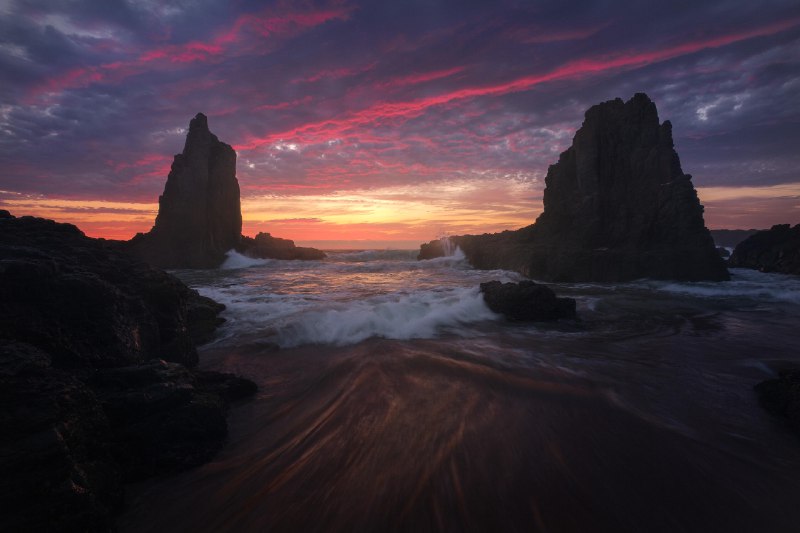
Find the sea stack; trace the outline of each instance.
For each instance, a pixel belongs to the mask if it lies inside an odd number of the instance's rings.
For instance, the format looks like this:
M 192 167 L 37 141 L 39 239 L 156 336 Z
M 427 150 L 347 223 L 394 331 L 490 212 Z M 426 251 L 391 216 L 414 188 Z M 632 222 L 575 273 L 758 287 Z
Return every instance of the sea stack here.
M 572 146 L 561 154 L 557 163 L 549 167 L 545 182 L 544 211 L 533 225 L 517 231 L 491 235 L 451 237 L 451 241 L 460 246 L 469 261 L 478 268 L 515 270 L 531 278 L 554 281 L 620 281 L 645 278 L 693 281 L 730 279 L 703 219 L 703 210 L 688 174 L 684 174 L 674 147 L 670 121 L 660 123 L 655 104 L 645 94 L 639 93 L 625 103 L 619 98 L 593 106 L 586 112 L 584 123 L 574 136 Z M 438 255 L 438 248 L 435 240 L 421 249 L 420 258 Z
M 225 253 L 238 245 L 241 237 L 242 223 L 239 185 L 236 176 L 236 153 L 231 146 L 221 141 L 209 130 L 207 117 L 199 112 L 191 121 L 183 152 L 175 156 L 163 193 L 159 198 L 159 211 L 153 228 L 147 234 L 139 234 L 130 241 L 131 252 L 153 265 L 162 268 L 211 268 L 219 266 L 225 258 Z

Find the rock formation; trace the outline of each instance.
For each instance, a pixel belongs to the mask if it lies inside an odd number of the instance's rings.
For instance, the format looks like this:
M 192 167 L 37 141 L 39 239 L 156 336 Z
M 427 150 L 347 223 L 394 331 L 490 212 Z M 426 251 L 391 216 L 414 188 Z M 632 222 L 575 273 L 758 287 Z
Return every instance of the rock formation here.
M 762 406 L 769 411 L 786 419 L 790 428 L 800 436 L 800 369 L 786 369 L 779 371 L 777 378 L 761 382 L 754 387 Z
M 571 298 L 558 298 L 550 288 L 532 281 L 526 280 L 518 283 L 502 283 L 498 281 L 493 281 L 479 284 L 487 306 L 495 313 L 503 314 L 508 320 L 517 321 L 537 321 L 556 320 L 562 318 L 576 318 L 576 301 Z
M 773 226 L 770 230 L 761 231 L 749 237 L 737 245 L 729 260 L 729 266 L 757 269 L 766 272 L 774 272 L 788 274 L 800 275 L 800 224 L 791 227 L 787 224 Z
M 218 266 L 224 259 L 225 253 L 239 244 L 242 227 L 239 184 L 236 175 L 236 154 L 232 147 L 220 141 L 209 129 L 206 116 L 199 112 L 191 121 L 183 152 L 175 156 L 163 193 L 159 198 L 159 211 L 153 228 L 146 234 L 138 234 L 130 243 L 132 252 L 154 266 L 164 268 L 209 268 Z
M 159 211 L 153 228 L 146 234 L 138 234 L 122 247 L 135 255 L 158 268 L 215 268 L 224 261 L 226 253 L 232 249 L 254 258 L 291 259 L 322 259 L 326 255 L 317 249 L 296 247 L 293 241 L 271 237 L 269 233 L 259 233 L 255 239 L 242 236 L 242 221 L 239 184 L 236 175 L 236 153 L 229 145 L 219 141 L 209 130 L 206 116 L 199 112 L 191 121 L 183 152 L 175 156 L 163 193 L 159 198 Z
M 687 280 L 727 280 L 729 276 L 703 220 L 703 211 L 688 174 L 684 174 L 673 145 L 671 123 L 660 124 L 655 104 L 641 92 L 627 102 L 618 99 L 595 105 L 586 112 L 584 123 L 574 136 L 572 146 L 561 154 L 557 163 L 549 167 L 545 182 L 544 211 L 533 225 L 514 232 L 450 238 L 465 254 L 470 263 L 479 268 L 514 270 L 533 278 L 557 281 L 618 281 L 643 278 Z M 420 259 L 440 255 L 442 246 L 434 241 L 421 249 Z
M 237 247 L 237 251 L 253 258 L 263 258 L 287 260 L 320 260 L 326 257 L 325 253 L 317 249 L 305 247 L 297 247 L 292 240 L 273 237 L 268 233 L 258 233 L 255 238 L 243 237 Z
M 232 375 L 191 370 L 198 360 L 195 344 L 209 338 L 219 323 L 222 306 L 188 288 L 177 279 L 123 253 L 113 243 L 87 238 L 74 226 L 31 217 L 16 218 L 0 210 L 0 428 L 0 531 L 113 531 L 113 515 L 122 505 L 122 483 L 189 467 L 209 460 L 223 444 L 227 428 L 225 417 L 226 402 L 254 393 L 255 384 Z

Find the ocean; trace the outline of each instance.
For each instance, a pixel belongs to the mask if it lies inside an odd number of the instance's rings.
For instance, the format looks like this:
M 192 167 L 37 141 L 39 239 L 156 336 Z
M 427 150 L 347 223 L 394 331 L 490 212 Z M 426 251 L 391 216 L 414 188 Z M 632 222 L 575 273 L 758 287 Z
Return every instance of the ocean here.
M 643 280 L 627 283 L 549 283 L 556 294 L 577 299 L 578 319 L 548 323 L 510 323 L 488 310 L 477 287 L 486 280 L 517 281 L 523 278 L 514 272 L 473 270 L 458 249 L 449 257 L 417 262 L 416 251 L 334 251 L 322 262 L 255 260 L 231 252 L 221 270 L 175 272 L 187 284 L 227 306 L 217 339 L 200 349 L 201 367 L 240 374 L 259 383 L 258 397 L 231 410 L 229 443 L 211 463 L 177 475 L 131 486 L 121 531 L 798 531 L 800 514 L 800 439 L 759 405 L 752 387 L 786 365 L 800 365 L 800 278 L 734 268 L 730 283 L 683 283 Z

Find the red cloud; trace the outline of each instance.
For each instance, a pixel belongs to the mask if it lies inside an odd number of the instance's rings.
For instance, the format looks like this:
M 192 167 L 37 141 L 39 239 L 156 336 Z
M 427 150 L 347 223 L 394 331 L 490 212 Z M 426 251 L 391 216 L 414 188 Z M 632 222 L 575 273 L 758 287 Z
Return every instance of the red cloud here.
M 622 54 L 600 58 L 583 59 L 572 62 L 547 73 L 527 76 L 499 84 L 461 89 L 442 94 L 407 102 L 383 102 L 356 112 L 348 117 L 332 119 L 302 125 L 287 131 L 280 132 L 262 137 L 251 138 L 236 146 L 236 150 L 250 150 L 282 140 L 296 140 L 308 142 L 318 142 L 330 138 L 343 136 L 357 128 L 382 121 L 405 120 L 419 116 L 431 107 L 447 104 L 455 101 L 485 96 L 497 96 L 531 89 L 539 84 L 557 80 L 583 77 L 608 71 L 630 68 L 637 68 L 707 49 L 719 47 L 756 37 L 779 33 L 800 25 L 800 19 L 791 19 L 785 21 L 737 33 L 685 43 L 660 50 L 643 53 Z
M 174 68 L 176 64 L 180 64 L 218 60 L 223 57 L 237 56 L 259 46 L 265 37 L 287 37 L 332 20 L 346 20 L 349 16 L 352 8 L 338 7 L 310 12 L 273 13 L 269 10 L 258 14 L 248 14 L 238 17 L 231 27 L 219 34 L 209 42 L 196 41 L 185 43 L 168 45 L 143 51 L 134 59 L 103 64 L 98 66 L 80 67 L 48 80 L 32 90 L 27 99 L 31 101 L 44 94 L 61 92 L 68 89 L 82 87 L 98 82 L 111 83 L 149 70 L 158 69 L 166 70 Z

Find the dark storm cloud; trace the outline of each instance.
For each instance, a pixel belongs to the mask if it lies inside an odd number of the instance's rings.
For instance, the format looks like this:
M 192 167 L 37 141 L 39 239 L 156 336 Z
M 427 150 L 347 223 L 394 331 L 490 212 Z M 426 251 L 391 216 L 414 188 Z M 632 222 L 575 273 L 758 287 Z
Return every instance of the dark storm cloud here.
M 213 131 L 239 150 L 239 172 L 244 192 L 345 190 L 448 180 L 504 177 L 530 182 L 533 196 L 540 194 L 545 170 L 569 144 L 588 107 L 600 101 L 644 91 L 656 101 L 662 120 L 671 119 L 684 170 L 694 175 L 697 186 L 753 186 L 800 181 L 796 172 L 800 137 L 800 7 L 794 2 L 469 2 L 419 0 L 412 2 L 159 2 L 26 0 L 8 3 L 0 23 L 0 158 L 6 170 L 0 177 L 0 189 L 28 193 L 123 200 L 153 200 L 160 191 L 173 154 L 181 150 L 187 121 L 199 110 L 209 115 Z

